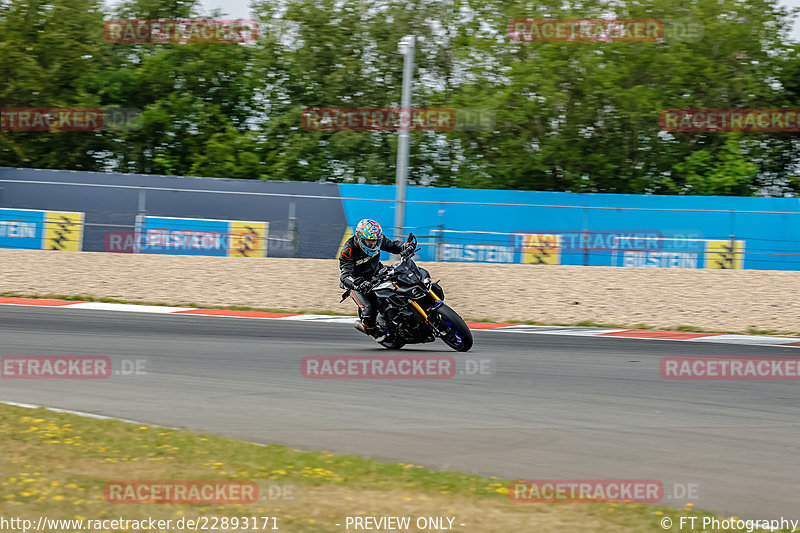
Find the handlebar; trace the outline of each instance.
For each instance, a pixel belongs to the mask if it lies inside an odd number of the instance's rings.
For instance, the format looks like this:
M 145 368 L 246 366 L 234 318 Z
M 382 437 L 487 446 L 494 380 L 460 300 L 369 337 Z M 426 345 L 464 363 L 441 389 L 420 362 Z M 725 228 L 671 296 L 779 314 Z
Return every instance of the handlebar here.
M 412 243 L 414 247 L 409 247 L 409 251 L 404 251 L 400 253 L 401 259 L 405 260 L 413 257 L 420 248 L 417 247 L 417 240 L 413 233 L 409 233 L 406 243 Z

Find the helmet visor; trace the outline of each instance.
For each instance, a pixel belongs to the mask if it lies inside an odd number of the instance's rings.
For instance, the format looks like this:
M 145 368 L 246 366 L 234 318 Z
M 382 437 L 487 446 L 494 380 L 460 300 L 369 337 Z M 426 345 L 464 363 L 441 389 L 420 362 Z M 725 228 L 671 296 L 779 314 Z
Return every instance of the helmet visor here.
M 364 238 L 362 241 L 365 246 L 369 248 L 376 248 L 378 244 L 378 239 L 370 239 Z

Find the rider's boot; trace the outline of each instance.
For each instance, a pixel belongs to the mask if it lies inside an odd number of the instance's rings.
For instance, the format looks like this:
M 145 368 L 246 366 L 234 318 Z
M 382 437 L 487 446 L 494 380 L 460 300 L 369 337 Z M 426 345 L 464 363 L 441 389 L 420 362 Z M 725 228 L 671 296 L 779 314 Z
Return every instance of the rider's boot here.
M 354 323 L 354 327 L 361 332 L 374 338 L 378 342 L 383 341 L 386 337 L 377 327 L 364 325 L 361 319 L 355 319 Z
M 354 327 L 359 331 L 365 334 L 369 334 L 363 324 L 361 320 L 362 319 L 357 318 L 355 319 L 354 320 Z

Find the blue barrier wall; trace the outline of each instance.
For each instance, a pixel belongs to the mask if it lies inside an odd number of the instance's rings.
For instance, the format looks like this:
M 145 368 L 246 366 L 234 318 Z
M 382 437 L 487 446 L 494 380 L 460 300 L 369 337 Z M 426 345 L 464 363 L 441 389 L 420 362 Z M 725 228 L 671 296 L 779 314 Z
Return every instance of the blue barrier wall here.
M 793 198 L 771 198 L 628 195 L 408 187 L 405 226 L 420 236 L 422 260 L 469 261 L 589 265 L 800 270 L 800 200 Z M 366 217 L 375 218 L 390 230 L 395 215 L 394 186 L 242 180 L 0 168 L 0 197 L 0 208 L 85 212 L 83 251 L 119 251 L 115 243 L 132 230 L 139 207 L 139 187 L 159 187 L 147 191 L 144 211 L 148 216 L 257 221 L 269 222 L 269 256 L 335 257 L 346 229 Z M 288 244 L 290 203 L 296 206 L 297 250 Z M 130 186 L 125 190 L 66 185 L 70 183 Z M 191 192 L 198 189 L 225 194 Z M 54 184 L 39 184 L 36 180 L 58 182 Z M 475 205 L 483 203 L 515 205 Z
M 546 237 L 525 241 L 531 235 L 559 235 L 557 264 L 573 264 L 718 268 L 720 246 L 730 246 L 732 234 L 735 240 L 733 257 L 732 268 L 744 257 L 741 267 L 753 269 L 800 270 L 800 201 L 796 198 L 776 198 L 584 194 L 524 191 L 447 189 L 408 187 L 405 226 L 420 235 L 433 235 L 419 240 L 426 243 L 419 258 L 434 261 L 437 251 L 437 235 L 444 228 L 444 241 L 452 244 L 439 249 L 439 258 L 445 260 L 504 262 L 549 262 L 530 260 L 531 244 L 555 247 Z M 395 186 L 340 184 L 346 219 L 351 226 L 364 217 L 376 218 L 388 228 L 394 224 L 395 208 L 392 202 L 353 200 L 347 198 L 393 200 L 395 195 Z M 448 204 L 444 202 L 526 204 L 530 206 Z M 473 232 L 498 232 L 506 235 L 495 235 Z M 753 213 L 748 211 L 789 213 Z M 541 205 L 570 207 L 536 207 Z M 452 229 L 468 233 L 451 233 Z

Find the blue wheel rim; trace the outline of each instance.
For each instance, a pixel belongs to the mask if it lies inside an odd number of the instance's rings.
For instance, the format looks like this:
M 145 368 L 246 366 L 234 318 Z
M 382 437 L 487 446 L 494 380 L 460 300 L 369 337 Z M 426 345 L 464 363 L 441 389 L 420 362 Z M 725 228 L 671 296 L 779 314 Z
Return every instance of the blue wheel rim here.
M 448 332 L 444 339 L 447 344 L 457 349 L 463 346 L 463 341 L 453 326 L 451 322 L 443 318 L 443 322 L 448 326 Z

